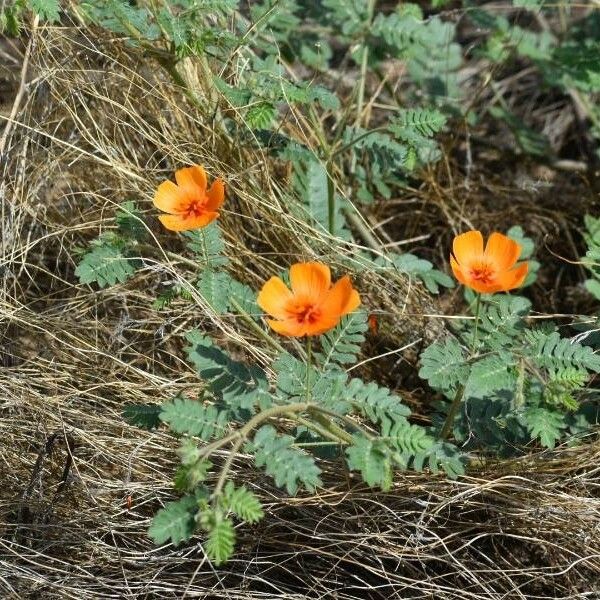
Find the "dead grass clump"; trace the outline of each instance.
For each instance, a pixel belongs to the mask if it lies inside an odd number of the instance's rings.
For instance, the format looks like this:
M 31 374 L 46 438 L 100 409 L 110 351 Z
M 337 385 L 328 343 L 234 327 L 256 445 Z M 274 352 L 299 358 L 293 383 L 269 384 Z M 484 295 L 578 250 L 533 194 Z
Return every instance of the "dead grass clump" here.
M 171 496 L 170 479 L 174 464 L 174 440 L 163 431 L 147 432 L 126 425 L 121 416 L 123 404 L 159 401 L 198 388 L 197 376 L 183 360 L 181 334 L 192 327 L 203 328 L 235 345 L 239 352 L 266 362 L 269 355 L 241 325 L 211 314 L 198 296 L 193 303 L 177 301 L 164 314 L 151 310 L 151 301 L 163 282 L 181 278 L 187 267 L 163 252 L 178 247 L 156 227 L 157 254 L 130 283 L 99 291 L 79 284 L 74 275 L 77 247 L 113 225 L 114 205 L 132 198 L 148 209 L 155 184 L 179 165 L 197 161 L 228 180 L 229 201 L 222 223 L 236 276 L 257 288 L 274 271 L 301 257 L 318 256 L 334 263 L 358 250 L 354 245 L 336 245 L 286 211 L 279 192 L 287 185 L 283 166 L 267 168 L 270 159 L 258 149 L 246 149 L 190 104 L 157 70 L 134 50 L 82 28 L 63 27 L 36 32 L 25 105 L 8 141 L 2 181 L 2 258 L 0 408 L 0 589 L 6 598 L 337 598 L 424 598 L 447 599 L 528 598 L 596 598 L 600 589 L 600 498 L 598 484 L 599 442 L 511 461 L 474 466 L 471 476 L 454 483 L 425 474 L 401 474 L 392 491 L 383 495 L 360 487 L 335 460 L 326 466 L 331 487 L 316 496 L 286 499 L 241 456 L 236 461 L 237 472 L 266 502 L 269 516 L 256 528 L 239 528 L 240 545 L 234 559 L 219 571 L 211 568 L 199 546 L 155 548 L 145 534 L 151 515 Z M 358 286 L 375 291 L 368 301 L 397 324 L 389 343 L 398 348 L 424 335 L 424 312 L 432 312 L 433 300 L 406 281 L 369 275 Z

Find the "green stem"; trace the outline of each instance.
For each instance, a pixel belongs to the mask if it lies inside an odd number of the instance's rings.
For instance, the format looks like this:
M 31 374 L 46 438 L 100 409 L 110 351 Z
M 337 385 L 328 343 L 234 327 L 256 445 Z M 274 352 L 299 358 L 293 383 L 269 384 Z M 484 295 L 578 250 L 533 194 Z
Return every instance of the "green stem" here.
M 323 427 L 328 433 L 329 439 L 336 439 L 338 443 L 343 442 L 351 445 L 353 441 L 352 435 L 337 425 L 323 414 L 322 413 L 322 409 L 315 407 L 310 411 L 313 419 Z
M 471 358 L 475 351 L 478 339 L 478 335 L 479 319 L 481 303 L 481 294 L 477 293 L 476 297 L 475 316 L 474 332 L 470 352 L 469 358 Z
M 290 415 L 290 418 L 295 419 L 299 424 L 304 426 L 308 429 L 312 429 L 314 431 L 323 438 L 331 440 L 328 444 L 334 443 L 339 445 L 341 440 L 328 426 L 328 424 L 323 423 L 322 425 L 313 421 L 304 418 L 299 416 L 294 415 Z
M 310 374 L 312 358 L 312 338 L 309 336 L 307 336 L 306 351 L 306 401 L 309 402 L 311 401 Z
M 364 428 L 352 418 L 345 415 L 342 415 L 319 406 L 312 405 L 309 410 L 315 417 L 315 412 L 316 412 L 336 418 L 341 420 L 354 429 L 361 433 L 370 440 L 374 440 L 376 436 L 372 434 Z M 332 423 L 339 433 L 341 431 L 344 435 L 344 439 L 350 443 L 352 440 L 352 436 Z
M 249 420 L 245 425 L 228 436 L 211 444 L 202 450 L 201 456 L 204 458 L 208 457 L 211 453 L 220 448 L 229 442 L 235 440 L 234 444 L 221 471 L 220 475 L 212 495 L 214 500 L 219 496 L 226 481 L 235 455 L 250 433 L 263 422 L 273 417 L 284 415 L 304 412 L 310 407 L 309 403 L 304 402 L 285 405 L 278 405 L 262 411 Z
M 327 183 L 328 205 L 328 230 L 331 235 L 335 235 L 335 184 L 332 173 L 330 171 L 330 164 L 328 161 L 326 170 L 327 176 Z
M 458 387 L 440 434 L 441 439 L 447 439 L 451 433 L 456 415 L 462 402 L 465 390 L 465 384 L 461 383 Z M 468 360 L 471 360 L 475 352 L 477 342 L 479 321 L 481 302 L 481 294 L 477 293 L 475 312 L 475 322 L 473 336 Z

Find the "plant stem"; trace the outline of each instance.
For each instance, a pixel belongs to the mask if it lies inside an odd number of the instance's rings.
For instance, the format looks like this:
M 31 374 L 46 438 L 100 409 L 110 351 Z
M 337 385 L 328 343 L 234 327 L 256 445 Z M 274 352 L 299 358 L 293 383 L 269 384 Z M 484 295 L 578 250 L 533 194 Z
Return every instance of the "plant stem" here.
M 307 336 L 306 351 L 307 356 L 306 359 L 306 401 L 309 402 L 311 401 L 310 377 L 310 373 L 312 358 L 312 338 L 309 336 Z
M 458 387 L 440 434 L 441 439 L 447 439 L 452 431 L 455 418 L 464 396 L 465 388 L 465 384 L 461 383 Z M 473 336 L 470 350 L 468 360 L 471 360 L 475 352 L 477 342 L 479 321 L 481 302 L 481 294 L 477 292 L 475 311 L 475 320 Z
M 464 384 L 460 384 L 456 392 L 455 396 L 451 405 L 442 429 L 440 435 L 441 439 L 447 439 L 452 430 L 453 424 L 464 394 L 465 388 Z
M 331 235 L 335 235 L 335 184 L 331 170 L 331 165 L 329 161 L 326 168 L 327 180 L 328 208 L 328 230 Z
M 310 407 L 309 403 L 304 402 L 285 405 L 278 405 L 262 411 L 249 420 L 245 425 L 228 436 L 211 444 L 203 449 L 201 456 L 205 458 L 218 449 L 230 441 L 235 441 L 224 464 L 212 495 L 213 499 L 218 498 L 227 479 L 235 455 L 250 433 L 263 422 L 273 417 L 290 413 L 300 413 L 306 411 Z
M 309 411 L 315 416 L 314 412 L 322 413 L 322 415 L 328 415 L 334 418 L 337 418 L 343 421 L 348 425 L 361 433 L 370 440 L 374 440 L 376 436 L 375 436 L 365 429 L 358 423 L 355 420 L 348 416 L 339 414 L 319 406 L 311 405 Z M 336 435 L 338 435 L 350 443 L 352 442 L 352 436 L 345 431 L 336 426 L 334 423 L 330 423 L 337 432 Z
M 338 443 L 343 442 L 351 445 L 353 441 L 352 435 L 338 426 L 332 421 L 326 417 L 318 407 L 314 407 L 314 410 L 310 411 L 313 419 L 323 427 L 328 433 L 327 437 L 331 439 L 336 439 Z
M 471 358 L 475 351 L 475 348 L 477 344 L 478 336 L 479 319 L 481 303 L 481 294 L 478 292 L 476 298 L 475 315 L 474 332 L 471 346 L 469 359 Z

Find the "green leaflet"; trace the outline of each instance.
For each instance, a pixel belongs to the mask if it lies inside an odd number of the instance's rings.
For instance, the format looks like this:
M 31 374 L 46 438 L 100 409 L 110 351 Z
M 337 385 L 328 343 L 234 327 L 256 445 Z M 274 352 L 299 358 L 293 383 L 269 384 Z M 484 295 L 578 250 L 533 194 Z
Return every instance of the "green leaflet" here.
M 392 253 L 386 257 L 377 257 L 373 262 L 380 269 L 394 271 L 415 277 L 423 282 L 423 283 L 430 292 L 436 294 L 440 292 L 440 286 L 448 288 L 453 288 L 455 284 L 452 278 L 446 274 L 434 268 L 432 262 L 419 258 L 411 253 L 397 254 Z
M 499 349 L 511 344 L 513 339 L 520 335 L 524 329 L 523 318 L 530 312 L 531 302 L 525 297 L 496 294 L 483 301 L 481 306 L 479 326 L 480 340 L 491 348 Z M 470 329 L 474 326 L 471 322 Z
M 547 448 L 553 448 L 562 435 L 563 430 L 566 429 L 567 425 L 564 415 L 558 412 L 553 411 L 543 407 L 537 407 L 533 406 L 525 409 L 521 415 L 521 419 L 533 438 L 539 439 L 542 445 Z
M 239 414 L 241 410 L 253 412 L 259 402 L 263 408 L 269 404 L 269 397 L 267 393 L 268 383 L 264 371 L 255 365 L 248 366 L 231 358 L 208 338 L 196 331 L 192 331 L 185 336 L 190 344 L 187 348 L 188 358 L 194 365 L 200 377 L 206 381 L 208 388 L 216 398 L 223 401 L 234 413 Z
M 219 225 L 214 221 L 203 228 L 185 232 L 183 234 L 186 239 L 186 247 L 194 253 L 198 259 L 199 267 L 207 267 L 212 268 L 221 267 L 228 264 L 228 258 L 224 255 L 225 245 Z
M 148 430 L 156 428 L 160 425 L 160 418 L 159 418 L 162 408 L 160 404 L 126 404 L 123 411 L 123 417 L 128 423 Z
M 291 157 L 293 169 L 292 185 L 302 204 L 303 208 L 311 223 L 324 231 L 329 232 L 329 212 L 328 207 L 329 187 L 328 174 L 324 164 L 309 152 L 302 153 L 292 152 L 287 152 L 283 155 Z M 342 198 L 336 194 L 335 201 L 334 228 L 334 234 L 343 239 L 351 239 L 351 234 L 347 228 L 342 210 Z
M 259 521 L 265 516 L 260 502 L 255 494 L 242 485 L 236 488 L 232 481 L 228 481 L 224 489 L 223 495 L 220 500 L 221 506 L 226 510 L 231 512 L 238 518 L 249 523 L 255 523 Z
M 312 492 L 322 484 L 320 477 L 321 469 L 317 466 L 313 457 L 301 450 L 293 447 L 294 438 L 288 435 L 279 435 L 272 425 L 264 425 L 255 434 L 252 442 L 248 444 L 248 450 L 254 453 L 257 467 L 264 467 L 266 473 L 273 478 L 277 487 L 285 487 L 289 495 L 295 495 L 301 485 Z
M 466 385 L 465 396 L 469 397 L 482 398 L 488 397 L 493 393 L 502 390 L 513 391 L 517 382 L 517 376 L 515 368 L 516 359 L 512 354 L 505 352 L 484 357 L 472 364 Z
M 195 528 L 195 524 L 194 515 L 198 508 L 198 503 L 197 498 L 193 495 L 188 495 L 177 501 L 168 503 L 164 508 L 159 510 L 154 517 L 150 527 L 148 533 L 157 545 L 170 541 L 176 546 L 182 542 L 190 539 L 194 532 Z
M 101 288 L 125 282 L 132 276 L 140 263 L 138 259 L 129 258 L 123 253 L 122 245 L 113 241 L 111 237 L 106 236 L 99 239 L 82 258 L 75 271 L 82 284 L 97 283 Z
M 349 382 L 347 389 L 347 396 L 358 411 L 374 423 L 380 425 L 383 431 L 388 432 L 394 424 L 399 422 L 403 424 L 407 423 L 407 418 L 410 414 L 410 410 L 402 404 L 401 399 L 386 388 L 378 386 L 375 382 L 366 383 L 359 379 L 355 378 Z
M 448 391 L 458 384 L 465 382 L 469 374 L 469 368 L 466 362 L 466 355 L 458 342 L 453 338 L 449 338 L 442 342 L 436 342 L 428 347 L 421 355 L 421 368 L 419 372 L 420 377 L 427 380 L 431 387 L 444 391 Z
M 379 487 L 385 491 L 391 489 L 392 479 L 392 463 L 389 451 L 384 442 L 380 440 L 371 440 L 363 436 L 355 435 L 353 438 L 353 442 L 346 450 L 348 465 L 350 469 L 360 471 L 363 480 L 371 487 Z
M 361 347 L 365 340 L 365 334 L 368 328 L 367 317 L 366 313 L 362 312 L 356 312 L 342 318 L 339 325 L 321 337 L 322 352 L 317 353 L 316 357 L 324 370 L 331 363 L 335 363 L 341 366 L 355 363 L 360 352 Z
M 206 442 L 214 437 L 222 437 L 227 427 L 229 420 L 229 411 L 218 410 L 215 406 L 205 406 L 200 401 L 179 397 L 163 404 L 160 415 L 161 421 L 167 423 L 173 431 L 199 437 Z
M 230 294 L 232 279 L 229 274 L 223 271 L 215 271 L 211 269 L 205 269 L 196 284 L 196 287 L 208 305 L 218 314 L 225 314 L 230 306 Z
M 27 0 L 31 10 L 38 14 L 42 20 L 53 22 L 56 22 L 60 20 L 60 7 L 59 0 Z
M 585 346 L 568 338 L 562 338 L 558 332 L 548 333 L 542 330 L 530 330 L 525 333 L 525 354 L 539 366 L 556 371 L 567 368 L 583 368 L 595 372 L 600 372 L 600 355 L 596 354 L 590 346 Z
M 213 561 L 216 566 L 219 566 L 228 560 L 233 554 L 235 546 L 235 538 L 236 540 L 235 530 L 231 519 L 225 518 L 218 512 L 212 515 L 210 526 L 207 527 L 208 531 L 208 536 L 204 544 L 205 550 L 209 558 Z

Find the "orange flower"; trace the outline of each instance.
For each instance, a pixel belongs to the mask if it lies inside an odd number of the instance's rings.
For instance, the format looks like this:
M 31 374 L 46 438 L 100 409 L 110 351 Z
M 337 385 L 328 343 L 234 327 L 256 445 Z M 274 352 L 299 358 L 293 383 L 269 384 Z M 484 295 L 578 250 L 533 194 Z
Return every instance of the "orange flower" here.
M 224 201 L 224 184 L 220 179 L 216 179 L 207 192 L 207 176 L 202 166 L 195 165 L 194 166 L 177 170 L 175 174 L 176 184 L 171 181 L 165 181 L 158 186 L 154 199 L 154 205 L 160 210 L 168 214 L 160 215 L 159 219 L 166 228 L 173 231 L 182 231 L 200 228 L 207 225 L 219 216 L 218 210 Z
M 343 316 L 355 310 L 360 304 L 360 299 L 357 291 L 353 289 L 349 277 L 345 276 L 332 285 L 330 271 L 326 265 L 316 262 L 293 264 L 290 269 L 291 292 L 279 277 L 273 277 L 265 283 L 257 298 L 258 305 L 267 313 L 275 318 L 267 321 L 271 328 L 282 335 L 297 337 L 319 335 L 335 327 Z
M 478 292 L 487 294 L 503 291 L 507 291 L 522 286 L 528 271 L 528 263 L 523 263 L 514 268 L 521 252 L 521 246 L 516 242 L 503 234 L 495 232 L 491 234 L 484 251 L 482 234 L 478 231 L 470 231 L 455 237 L 450 261 L 453 272 L 458 281 Z

